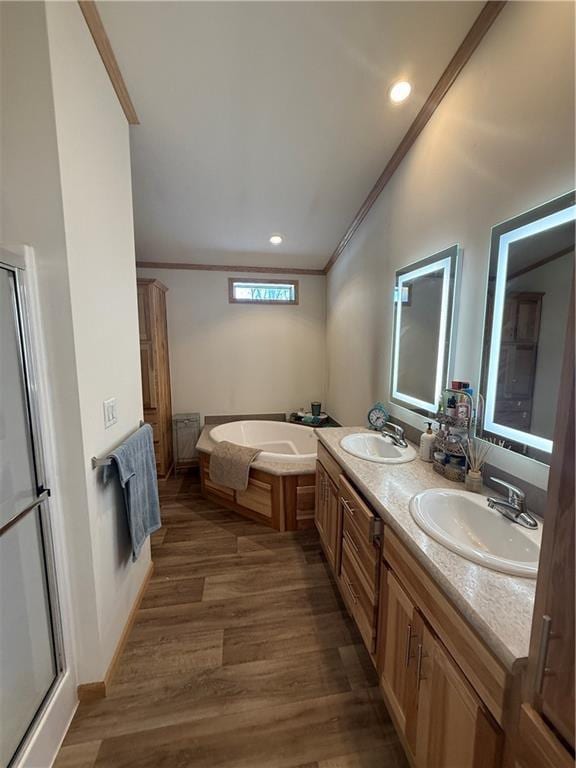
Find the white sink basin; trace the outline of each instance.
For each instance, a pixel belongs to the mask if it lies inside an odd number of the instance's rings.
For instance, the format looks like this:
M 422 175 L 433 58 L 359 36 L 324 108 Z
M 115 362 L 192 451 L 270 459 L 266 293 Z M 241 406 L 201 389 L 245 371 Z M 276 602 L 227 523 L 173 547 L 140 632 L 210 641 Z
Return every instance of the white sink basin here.
M 343 438 L 340 442 L 341 447 L 347 452 L 356 457 L 374 462 L 388 464 L 397 464 L 412 461 L 416 456 L 416 451 L 410 446 L 405 448 L 394 445 L 393 441 L 387 437 L 372 433 L 354 433 Z
M 484 496 L 458 490 L 432 489 L 414 496 L 409 503 L 410 511 L 417 524 L 430 536 L 451 550 L 467 559 L 503 573 L 530 578 L 536 578 L 540 551 L 541 527 L 534 531 L 526 529 L 506 519 L 496 510 L 490 509 Z

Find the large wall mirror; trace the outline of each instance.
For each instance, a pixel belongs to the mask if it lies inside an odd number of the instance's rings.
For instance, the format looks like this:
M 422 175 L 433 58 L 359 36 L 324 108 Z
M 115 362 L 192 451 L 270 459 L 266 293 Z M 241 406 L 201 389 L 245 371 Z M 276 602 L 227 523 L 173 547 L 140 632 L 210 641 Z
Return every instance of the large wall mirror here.
M 557 409 L 562 407 L 558 395 L 566 328 L 570 318 L 570 299 L 574 276 L 575 220 L 575 194 L 571 193 L 495 227 L 492 232 L 490 263 L 486 307 L 481 389 L 485 404 L 482 422 L 479 426 L 480 436 L 535 459 L 549 463 L 553 445 L 553 433 Z
M 460 267 L 460 248 L 455 245 L 445 250 L 402 269 L 396 272 L 394 300 L 394 325 L 391 376 L 391 401 L 404 407 L 428 415 L 436 412 L 440 396 L 451 373 L 451 344 Z

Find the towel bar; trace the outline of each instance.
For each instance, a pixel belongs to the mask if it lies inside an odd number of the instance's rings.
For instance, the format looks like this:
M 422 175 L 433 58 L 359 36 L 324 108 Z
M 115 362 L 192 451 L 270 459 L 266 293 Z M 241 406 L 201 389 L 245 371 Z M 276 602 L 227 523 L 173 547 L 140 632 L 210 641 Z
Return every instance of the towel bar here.
M 108 466 L 112 464 L 112 459 L 108 456 L 102 458 L 92 457 L 91 462 L 93 470 L 99 467 Z M 141 428 L 145 423 L 144 421 L 140 421 L 139 428 Z M 123 442 L 128 438 L 124 438 Z

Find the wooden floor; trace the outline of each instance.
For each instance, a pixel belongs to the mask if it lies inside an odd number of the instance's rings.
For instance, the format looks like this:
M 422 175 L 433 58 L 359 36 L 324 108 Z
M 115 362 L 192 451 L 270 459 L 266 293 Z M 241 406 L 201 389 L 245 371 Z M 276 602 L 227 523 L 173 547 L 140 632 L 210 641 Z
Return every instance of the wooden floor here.
M 297 768 L 406 768 L 402 752 L 378 691 L 376 675 L 355 628 L 345 612 L 330 577 L 315 532 L 278 533 L 223 509 L 201 497 L 197 480 L 188 476 L 164 483 L 161 495 L 163 528 L 152 537 L 155 571 L 106 698 L 80 704 L 55 765 L 59 768 Z

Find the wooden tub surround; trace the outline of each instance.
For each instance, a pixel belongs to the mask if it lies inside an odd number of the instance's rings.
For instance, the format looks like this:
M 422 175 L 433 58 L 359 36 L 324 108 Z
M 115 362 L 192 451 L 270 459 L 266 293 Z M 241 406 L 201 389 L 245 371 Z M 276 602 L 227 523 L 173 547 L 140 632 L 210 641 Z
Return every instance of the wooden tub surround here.
M 251 520 L 260 523 L 280 532 L 313 529 L 316 491 L 316 469 L 314 460 L 304 460 L 298 463 L 288 462 L 260 462 L 250 468 L 248 488 L 243 492 L 211 482 L 209 474 L 210 451 L 215 443 L 209 436 L 211 426 L 206 426 L 203 431 L 197 446 L 199 454 L 201 491 L 205 498 L 217 502 L 220 506 L 236 512 Z
M 279 475 L 251 468 L 248 486 L 245 491 L 236 491 L 230 488 L 213 483 L 209 476 L 209 468 L 210 454 L 200 453 L 200 473 L 202 494 L 208 499 L 215 501 L 228 509 L 235 511 L 250 519 L 268 526 L 279 532 L 310 529 L 314 527 L 315 490 L 315 474 L 309 474 Z

